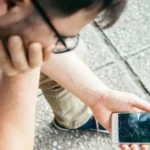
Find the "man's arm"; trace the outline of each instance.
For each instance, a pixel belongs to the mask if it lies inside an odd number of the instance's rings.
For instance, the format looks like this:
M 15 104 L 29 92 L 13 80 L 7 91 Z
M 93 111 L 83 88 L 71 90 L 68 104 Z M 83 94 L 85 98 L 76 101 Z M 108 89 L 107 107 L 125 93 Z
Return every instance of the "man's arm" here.
M 43 66 L 41 71 L 70 91 L 91 108 L 95 117 L 105 128 L 111 132 L 111 114 L 114 112 L 131 112 L 140 111 L 139 109 L 146 111 L 150 111 L 150 103 L 147 102 L 139 98 L 135 95 L 130 93 L 126 93 L 110 89 L 99 79 L 94 74 L 88 67 L 85 63 L 82 62 L 75 53 L 76 52 L 68 52 L 70 53 L 60 54 L 62 55 L 53 54 L 51 55 L 51 59 L 46 62 Z
M 28 70 L 24 70 L 24 72 L 20 72 L 18 71 L 17 75 L 15 75 L 10 77 L 6 75 L 2 72 L 0 72 L 0 128 L 0 150 L 33 150 L 34 136 L 35 113 L 37 95 L 37 91 L 38 87 L 40 71 L 40 64 L 42 61 L 42 46 L 36 43 L 34 44 L 30 44 L 32 45 L 28 47 L 30 52 L 36 51 L 36 55 L 34 55 L 36 59 L 31 59 L 37 61 L 33 62 L 35 68 L 28 68 Z M 10 38 L 12 39 L 9 43 L 11 45 L 7 46 L 13 51 L 18 51 L 18 54 L 19 58 L 23 59 L 23 55 L 20 55 L 19 53 L 24 51 L 21 40 L 20 38 L 15 36 L 16 37 Z M 1 41 L 0 42 L 0 62 L 5 64 L 0 68 L 4 69 L 9 74 L 11 64 L 8 62 L 10 62 L 9 57 L 6 57 L 5 52 L 6 52 L 3 45 Z M 6 63 L 4 58 L 8 58 Z M 14 43 L 14 39 L 16 44 L 12 43 L 12 40 L 13 40 Z M 14 55 L 12 56 L 15 56 L 11 58 L 18 58 Z M 12 75 L 12 71 L 10 74 Z
M 36 102 L 39 77 L 39 68 L 27 74 L 10 77 L 4 75 L 3 73 L 2 78 L 0 85 L 0 149 L 3 150 L 31 150 L 33 149 L 34 137 L 34 132 L 35 112 Z
M 96 76 L 94 74 L 84 62 L 77 56 L 75 52 L 71 51 L 73 52 L 70 52 L 62 54 L 52 54 L 51 57 L 47 62 L 43 64 L 42 68 L 42 72 L 57 82 L 62 86 L 66 88 L 67 90 L 71 92 L 79 98 L 86 104 L 89 106 L 93 106 L 97 101 L 99 98 L 101 93 L 102 96 L 108 94 L 109 90 L 109 88 L 99 80 L 100 79 Z

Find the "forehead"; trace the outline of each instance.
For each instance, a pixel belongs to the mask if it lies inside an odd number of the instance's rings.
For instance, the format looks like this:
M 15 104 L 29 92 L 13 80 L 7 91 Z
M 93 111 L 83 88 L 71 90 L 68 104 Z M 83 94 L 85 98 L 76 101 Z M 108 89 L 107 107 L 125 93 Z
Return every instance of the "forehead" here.
M 96 17 L 100 11 L 101 6 L 100 5 L 94 5 L 86 9 L 81 9 L 78 11 L 70 15 L 63 15 L 62 16 L 63 12 L 61 13 L 58 9 L 57 11 L 57 7 L 54 11 L 51 5 L 51 8 L 50 5 L 50 1 L 48 0 L 41 0 L 43 1 L 38 0 L 34 0 L 34 1 L 33 5 L 37 7 L 37 10 L 39 7 L 39 11 L 42 8 L 48 17 L 52 24 L 57 30 L 58 31 L 60 30 L 59 34 L 60 33 L 65 36 L 69 36 L 66 34 L 71 30 L 72 30 L 71 34 L 69 33 L 70 36 L 74 36 L 74 35 L 78 34 L 79 30 L 82 28 L 88 23 Z M 38 2 L 37 4 L 35 3 Z M 65 32 L 67 33 L 64 33 Z

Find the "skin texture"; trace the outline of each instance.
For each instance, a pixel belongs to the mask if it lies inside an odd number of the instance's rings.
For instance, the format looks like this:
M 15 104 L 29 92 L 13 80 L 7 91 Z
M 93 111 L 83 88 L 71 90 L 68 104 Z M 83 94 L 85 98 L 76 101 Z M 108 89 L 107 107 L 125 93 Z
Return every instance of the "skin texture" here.
M 50 77 L 55 80 L 78 97 L 91 108 L 96 119 L 107 129 L 111 132 L 111 126 L 110 122 L 112 113 L 120 111 L 128 111 L 132 112 L 136 110 L 140 111 L 142 110 L 146 111 L 150 111 L 150 104 L 143 101 L 137 97 L 135 95 L 112 90 L 106 87 L 91 71 L 72 51 L 70 53 L 62 55 L 57 55 L 51 54 L 51 59 L 47 59 L 49 60 L 43 64 L 42 71 Z M 16 7 L 12 9 L 0 18 L 0 35 L 2 39 L 6 39 L 7 36 L 11 34 L 17 34 L 21 36 L 24 42 L 26 49 L 31 42 L 38 42 L 42 44 L 44 50 L 48 48 L 53 46 L 57 39 L 52 31 L 48 27 L 30 3 L 18 3 Z M 76 35 L 80 30 L 86 24 L 93 19 L 93 16 L 89 17 L 91 12 L 86 12 L 85 10 L 81 10 L 72 16 L 64 18 L 51 18 L 53 25 L 55 26 L 59 33 L 65 36 L 69 36 Z M 13 61 L 14 55 L 16 58 L 16 53 L 10 49 L 11 58 L 13 59 L 9 61 L 13 63 L 12 68 L 20 72 L 20 69 L 28 63 L 21 61 L 26 59 L 20 59 L 26 54 L 22 51 L 22 57 L 20 55 L 17 59 L 17 63 L 15 64 L 16 61 Z M 4 56 L 3 62 L 0 65 L 1 68 L 9 62 Z M 126 150 L 130 147 L 126 145 L 121 145 L 122 150 Z M 133 145 L 129 148 L 132 150 L 135 150 L 137 146 Z M 142 150 L 146 150 L 148 148 L 145 146 L 141 146 Z M 5 73 L 10 72 L 10 68 L 6 68 Z M 82 76 L 82 72 L 85 72 L 85 77 Z M 79 68 L 74 72 L 73 68 Z M 127 106 L 121 108 L 119 106 Z M 29 19 L 25 16 L 29 16 L 30 13 Z M 20 62 L 21 66 L 17 65 Z M 30 53 L 31 49 L 27 52 Z M 32 21 L 34 16 L 34 22 Z M 18 46 L 20 43 L 18 40 Z M 32 11 L 32 17 L 31 15 Z M 12 27 L 15 26 L 15 28 Z

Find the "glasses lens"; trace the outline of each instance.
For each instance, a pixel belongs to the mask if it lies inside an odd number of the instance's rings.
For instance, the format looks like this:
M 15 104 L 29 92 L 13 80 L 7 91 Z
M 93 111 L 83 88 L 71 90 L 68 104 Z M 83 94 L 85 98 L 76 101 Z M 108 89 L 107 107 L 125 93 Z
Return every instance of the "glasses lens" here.
M 79 36 L 75 36 L 77 37 L 65 38 L 64 37 L 65 44 L 66 42 L 66 47 L 60 42 L 57 43 L 55 48 L 53 50 L 54 53 L 61 53 L 73 50 L 77 45 L 79 41 Z

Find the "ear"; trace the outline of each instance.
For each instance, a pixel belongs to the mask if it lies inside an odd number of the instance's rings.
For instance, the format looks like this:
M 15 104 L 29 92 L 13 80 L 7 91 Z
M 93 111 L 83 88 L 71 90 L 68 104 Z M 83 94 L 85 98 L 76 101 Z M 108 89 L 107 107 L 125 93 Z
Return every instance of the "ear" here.
M 32 0 L 8 0 L 6 1 L 11 1 L 15 3 L 17 2 L 21 2 L 28 3 Z
M 8 5 L 8 9 L 10 9 L 15 6 L 16 6 L 16 3 L 20 2 L 25 3 L 29 3 L 31 1 L 29 0 L 6 0 L 6 2 Z
M 16 5 L 17 7 L 17 3 L 20 2 L 24 3 L 28 3 L 32 0 L 0 0 L 0 17 L 4 15 L 10 10 L 14 8 Z
M 16 5 L 10 9 L 2 16 L 0 16 L 0 38 L 3 38 L 8 36 L 9 35 L 18 34 L 20 35 L 23 30 L 23 28 L 26 28 L 28 23 L 29 22 L 25 22 L 24 19 L 28 17 L 32 13 L 33 13 L 32 9 L 30 9 L 30 5 L 26 4 L 22 2 L 16 2 Z

